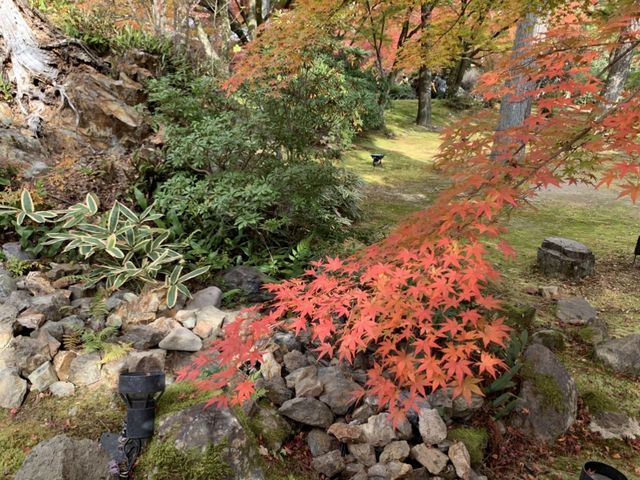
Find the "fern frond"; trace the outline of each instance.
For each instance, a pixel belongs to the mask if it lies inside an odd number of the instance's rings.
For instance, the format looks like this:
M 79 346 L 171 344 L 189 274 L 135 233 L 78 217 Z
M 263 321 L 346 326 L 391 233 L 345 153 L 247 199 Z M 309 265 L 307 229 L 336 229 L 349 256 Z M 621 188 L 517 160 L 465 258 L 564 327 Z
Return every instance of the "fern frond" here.
M 101 363 L 102 364 L 122 359 L 130 352 L 134 349 L 131 343 L 110 343 L 104 345 L 104 351 Z

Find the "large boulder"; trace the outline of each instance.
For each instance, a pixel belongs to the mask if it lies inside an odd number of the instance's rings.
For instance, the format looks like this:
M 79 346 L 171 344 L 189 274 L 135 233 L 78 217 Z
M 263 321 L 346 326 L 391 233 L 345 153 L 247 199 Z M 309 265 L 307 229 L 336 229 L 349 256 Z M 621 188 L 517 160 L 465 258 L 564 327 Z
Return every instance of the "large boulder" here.
M 604 363 L 608 367 L 615 371 L 637 377 L 640 377 L 640 333 L 631 335 L 607 341 L 596 346 L 595 351 L 596 357 Z
M 524 379 L 519 396 L 525 414 L 516 418 L 517 424 L 541 440 L 551 442 L 566 432 L 575 421 L 577 413 L 577 402 L 578 394 L 576 384 L 564 366 L 549 349 L 540 344 L 533 344 L 526 349 L 524 356 L 525 366 L 523 370 Z
M 259 455 L 246 432 L 238 420 L 229 409 L 212 407 L 206 408 L 204 404 L 200 404 L 170 415 L 160 420 L 157 436 L 159 441 L 173 441 L 178 449 L 198 449 L 204 452 L 209 446 L 222 445 L 221 458 L 232 470 L 234 474 L 229 478 L 251 480 L 263 480 L 265 476 L 258 461 Z
M 222 300 L 222 292 L 217 286 L 210 286 L 195 293 L 186 305 L 185 309 L 190 310 L 200 310 L 210 306 L 219 307 Z
M 106 480 L 110 479 L 109 469 L 110 457 L 100 446 L 97 442 L 86 439 L 72 439 L 64 435 L 60 435 L 40 443 L 32 450 L 13 480 Z
M 570 279 L 579 279 L 593 274 L 595 266 L 595 258 L 590 249 L 581 243 L 573 240 L 557 237 L 547 237 L 543 242 L 537 253 L 537 260 L 538 266 L 541 272 L 547 275 L 560 276 Z

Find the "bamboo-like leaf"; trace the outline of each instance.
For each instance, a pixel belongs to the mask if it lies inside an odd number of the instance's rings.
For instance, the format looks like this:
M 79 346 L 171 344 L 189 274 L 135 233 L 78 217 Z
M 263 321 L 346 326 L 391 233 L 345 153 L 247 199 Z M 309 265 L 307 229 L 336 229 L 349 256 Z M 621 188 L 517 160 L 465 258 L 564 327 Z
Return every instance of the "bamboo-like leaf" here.
M 38 212 L 28 212 L 27 215 L 29 218 L 37 223 L 43 223 L 45 222 L 45 218 Z
M 92 193 L 88 193 L 86 196 L 86 205 L 87 209 L 91 215 L 95 215 L 97 213 L 98 209 L 98 198 Z
M 23 212 L 19 212 L 16 219 L 17 225 L 21 226 L 24 221 L 26 217 L 26 214 Z
M 147 200 L 142 191 L 141 192 L 138 188 L 134 188 L 134 195 L 138 204 L 140 208 L 145 209 L 143 213 L 140 218 L 144 220 L 145 214 L 145 212 L 149 209 Z
M 107 250 L 110 249 L 115 248 L 117 240 L 116 236 L 113 232 L 107 239 L 105 243 L 105 246 Z
M 184 266 L 180 265 L 176 265 L 172 271 L 168 279 L 169 285 L 175 285 L 178 281 L 182 272 Z
M 110 248 L 106 248 L 105 251 L 111 256 L 115 258 L 120 259 L 124 258 L 125 254 L 122 250 L 114 246 L 115 247 Z
M 191 298 L 192 296 L 190 292 L 187 287 L 183 284 L 182 285 L 181 283 L 177 285 L 177 287 L 180 293 L 181 293 L 187 298 Z
M 120 213 L 119 205 L 116 203 L 111 209 L 109 213 L 107 227 L 108 231 L 111 233 L 115 232 L 118 224 Z
M 137 215 L 131 210 L 123 204 L 119 202 L 116 202 L 121 213 L 126 217 L 132 222 L 139 223 L 139 219 Z
M 82 223 L 77 225 L 77 228 L 88 233 L 95 234 L 104 235 L 108 233 L 107 229 L 101 226 L 87 223 Z
M 209 271 L 210 267 L 209 266 L 205 266 L 196 269 L 182 276 L 179 280 L 180 283 L 183 283 L 187 281 L 197 277 L 204 274 Z
M 22 211 L 26 213 L 33 213 L 34 211 L 34 207 L 32 198 L 30 193 L 28 190 L 24 189 L 21 194 L 21 203 Z
M 174 307 L 177 302 L 178 294 L 178 288 L 175 284 L 168 288 L 167 294 L 166 301 L 168 307 L 170 308 Z

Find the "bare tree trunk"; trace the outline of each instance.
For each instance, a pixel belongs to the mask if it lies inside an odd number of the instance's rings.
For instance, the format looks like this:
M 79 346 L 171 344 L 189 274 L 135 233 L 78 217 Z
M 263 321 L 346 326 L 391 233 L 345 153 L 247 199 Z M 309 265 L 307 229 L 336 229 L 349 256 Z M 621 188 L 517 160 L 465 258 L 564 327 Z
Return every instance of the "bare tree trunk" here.
M 457 94 L 460 87 L 465 74 L 469 67 L 470 67 L 471 63 L 465 50 L 462 55 L 463 55 L 458 62 L 455 69 L 449 77 L 449 81 L 447 83 L 447 89 L 446 98 L 454 98 Z
M 246 21 L 249 33 L 250 39 L 254 39 L 256 30 L 258 25 L 256 13 L 256 0 L 247 0 L 247 10 Z
M 421 67 L 419 72 L 418 85 L 418 108 L 416 124 L 420 126 L 428 127 L 432 127 L 432 115 L 431 92 L 431 73 L 429 69 L 425 67 Z
M 152 17 L 155 33 L 157 35 L 162 36 L 166 31 L 166 0 L 153 0 L 152 11 Z
M 525 120 L 531 114 L 532 97 L 525 94 L 535 89 L 535 83 L 531 81 L 522 73 L 515 73 L 506 85 L 511 88 L 512 92 L 505 95 L 501 101 L 499 121 L 496 130 L 496 136 L 492 154 L 496 158 L 514 155 L 516 160 L 524 157 L 524 145 L 504 132 L 510 129 L 522 126 Z M 512 58 L 516 61 L 516 69 L 527 65 L 533 60 L 526 56 L 526 49 L 534 42 L 536 37 L 543 33 L 546 27 L 541 18 L 530 12 L 518 23 L 513 48 Z
M 632 61 L 635 49 L 635 43 L 636 39 L 634 37 L 640 29 L 640 19 L 633 19 L 631 22 L 620 35 L 620 46 L 613 51 L 610 58 L 611 67 L 609 70 L 602 94 L 605 98 L 607 102 L 611 104 L 616 102 L 621 94 L 629 74 Z

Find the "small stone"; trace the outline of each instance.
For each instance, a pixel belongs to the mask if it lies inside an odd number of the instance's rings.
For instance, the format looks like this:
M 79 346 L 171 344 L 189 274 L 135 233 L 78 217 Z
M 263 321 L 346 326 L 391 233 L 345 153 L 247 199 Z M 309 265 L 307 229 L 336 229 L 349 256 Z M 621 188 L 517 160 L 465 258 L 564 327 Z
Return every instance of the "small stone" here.
M 335 423 L 330 426 L 327 432 L 332 435 L 333 435 L 342 443 L 358 443 L 362 441 L 364 437 L 362 431 L 360 427 L 356 425 L 350 425 L 343 423 Z
M 58 381 L 53 383 L 49 386 L 49 390 L 53 396 L 58 397 L 67 397 L 75 395 L 75 387 L 71 382 Z
M 58 381 L 58 378 L 51 362 L 47 361 L 31 373 L 28 377 L 28 379 L 31 383 L 31 389 L 40 392 L 44 392 L 52 384 Z
M 196 310 L 180 310 L 175 314 L 174 319 L 184 326 L 185 328 L 192 329 L 196 326 Z
M 11 342 L 13 338 L 13 329 L 12 325 L 8 324 L 0 323 L 0 350 L 4 349 Z
M 604 342 L 596 346 L 595 351 L 596 357 L 604 363 L 608 367 L 617 372 L 633 376 L 637 378 L 640 377 L 640 334 L 634 334 Z
M 267 380 L 263 378 L 259 378 L 256 382 L 256 390 L 262 389 L 266 390 L 266 398 L 272 403 L 277 406 L 281 405 L 292 398 L 292 392 L 287 387 L 283 378 L 281 377 L 275 377 L 275 378 Z
M 609 412 L 602 412 L 593 416 L 589 427 L 590 431 L 600 434 L 604 439 L 633 440 L 640 438 L 640 423 L 635 419 L 623 413 Z
M 36 258 L 32 254 L 23 250 L 18 242 L 10 242 L 3 244 L 2 249 L 7 259 L 14 258 L 21 260 L 32 261 Z
M 264 379 L 270 379 L 281 376 L 281 365 L 277 361 L 274 356 L 272 352 L 267 352 L 263 354 L 260 368 L 260 372 Z
M 14 337 L 13 344 L 15 348 L 17 364 L 21 375 L 26 376 L 28 375 L 45 362 L 51 360 L 50 348 L 48 344 L 37 339 L 23 336 Z
M 312 456 L 315 457 L 323 455 L 331 451 L 339 448 L 339 444 L 335 438 L 329 435 L 323 430 L 314 427 L 307 435 L 307 444 Z
M 318 397 L 323 391 L 323 387 L 317 375 L 317 367 L 313 366 L 308 366 L 297 370 L 288 375 L 285 379 L 289 388 L 295 388 L 297 398 L 298 397 Z
M 584 298 L 578 297 L 573 297 L 559 300 L 558 299 L 556 315 L 561 322 L 573 325 L 584 325 L 596 319 L 597 315 L 596 311 Z
M 21 405 L 27 392 L 27 383 L 25 379 L 20 378 L 15 370 L 5 368 L 0 370 L 0 407 L 9 409 L 14 408 L 19 408 Z
M 177 327 L 181 326 L 177 321 L 171 318 L 167 317 L 159 317 L 154 321 L 148 324 L 147 326 L 156 330 L 160 332 L 165 336 L 166 336 Z
M 419 420 L 419 431 L 424 443 L 427 445 L 433 445 L 442 442 L 447 436 L 447 428 L 445 423 L 436 409 L 421 409 L 418 414 Z
M 35 338 L 38 342 L 42 344 L 46 344 L 48 347 L 50 357 L 52 358 L 56 355 L 59 350 L 61 346 L 61 342 L 55 338 L 46 330 L 41 330 L 34 332 L 30 335 Z
M 355 382 L 344 375 L 337 367 L 318 368 L 318 377 L 323 387 L 323 392 L 319 399 L 327 404 L 337 416 L 346 414 L 355 401 L 358 395 L 362 392 L 362 388 Z
M 284 353 L 296 350 L 301 350 L 302 346 L 300 340 L 291 332 L 286 332 L 278 331 L 273 334 L 272 339 L 276 345 L 278 345 L 279 349 Z
M 358 462 L 367 467 L 373 466 L 376 462 L 376 457 L 375 450 L 373 446 L 369 444 L 364 443 L 362 444 L 349 444 L 348 447 L 349 451 L 354 457 Z
M 23 290 L 12 291 L 6 303 L 13 306 L 20 312 L 28 308 L 31 304 L 33 297 L 27 292 Z
M 484 397 L 474 394 L 473 393 L 470 404 L 463 396 L 456 397 L 452 402 L 452 410 L 451 417 L 457 419 L 469 419 L 484 406 Z
M 62 325 L 64 334 L 68 335 L 76 333 L 84 329 L 84 322 L 78 315 L 72 315 L 62 318 L 58 323 Z
M 455 442 L 449 449 L 448 454 L 459 478 L 463 480 L 470 480 L 472 470 L 470 462 L 470 455 L 464 443 L 460 442 Z
M 437 449 L 428 447 L 426 444 L 422 443 L 414 446 L 411 450 L 411 457 L 425 467 L 432 475 L 439 475 L 448 463 L 448 456 Z
M 9 303 L 4 303 L 6 304 L 0 305 L 0 324 L 7 324 L 12 325 L 17 318 L 19 311 L 17 307 Z
M 12 276 L 6 269 L 0 268 L 0 302 L 6 302 L 10 297 L 11 293 L 17 290 L 17 286 L 15 281 Z
M 366 423 L 367 421 L 374 413 L 373 409 L 367 404 L 363 404 L 354 410 L 351 416 L 353 420 L 358 422 L 358 424 Z
M 345 461 L 346 465 L 342 475 L 350 480 L 358 480 L 362 477 L 362 480 L 368 480 L 368 475 L 367 475 L 365 466 L 359 463 L 349 463 Z
M 374 480 L 389 480 L 389 472 L 386 464 L 377 463 L 368 468 L 368 475 L 369 479 Z
M 34 330 L 39 328 L 45 322 L 45 318 L 44 314 L 33 311 L 32 312 L 30 308 L 21 314 L 17 319 L 17 323 L 28 329 Z
M 539 293 L 543 298 L 548 299 L 555 299 L 559 298 L 560 294 L 560 288 L 556 286 L 544 286 L 539 288 Z
M 177 327 L 170 333 L 159 343 L 159 347 L 168 350 L 188 351 L 193 352 L 201 350 L 202 346 L 202 340 L 192 332 L 186 328 L 182 327 Z
M 128 327 L 124 334 L 117 340 L 123 344 L 127 343 L 132 345 L 135 350 L 145 350 L 157 347 L 165 336 L 162 332 L 149 325 L 133 325 Z
M 248 266 L 236 266 L 229 269 L 223 276 L 224 283 L 230 290 L 237 289 L 241 289 L 248 301 L 254 303 L 264 302 L 270 298 L 270 294 L 261 288 L 266 279 L 266 275 L 256 268 Z
M 393 427 L 389 413 L 380 413 L 369 418 L 366 424 L 361 425 L 365 441 L 375 447 L 383 447 L 392 441 L 397 439 L 396 432 Z
M 59 322 L 53 322 L 49 321 L 44 324 L 40 329 L 40 331 L 45 331 L 59 342 L 63 342 L 64 330 L 64 326 Z
M 56 372 L 57 377 L 62 381 L 66 382 L 68 379 L 72 361 L 76 358 L 77 354 L 72 351 L 61 351 L 56 354 L 53 360 L 53 365 Z
M 132 352 L 127 356 L 126 363 L 127 370 L 130 372 L 156 372 L 158 371 L 163 372 L 164 370 L 167 352 L 162 349 L 154 349 L 149 351 L 139 352 Z
M 340 450 L 334 450 L 323 455 L 316 457 L 312 460 L 312 465 L 315 470 L 329 478 L 333 478 L 334 477 L 344 470 L 345 466 Z
M 37 271 L 33 271 L 28 273 L 24 280 L 26 289 L 30 291 L 34 296 L 50 295 L 56 292 L 56 290 L 51 284 L 48 278 L 41 272 Z
M 404 460 L 409 456 L 410 452 L 410 446 L 408 442 L 403 440 L 404 441 L 395 441 L 388 444 L 380 455 L 380 463 L 387 463 L 395 461 L 400 462 Z
M 214 306 L 207 306 L 195 312 L 197 322 L 196 325 L 200 324 L 201 326 L 205 325 L 210 328 L 210 332 L 207 337 L 211 335 L 221 336 L 222 328 L 223 324 L 227 317 L 227 313 Z
M 197 292 L 193 295 L 191 300 L 187 303 L 186 308 L 188 310 L 199 310 L 209 306 L 219 307 L 222 299 L 222 292 L 217 286 L 211 286 Z
M 294 398 L 283 403 L 279 410 L 281 414 L 293 420 L 307 425 L 327 428 L 333 423 L 333 415 L 327 405 L 320 401 L 312 398 Z
M 126 358 L 120 358 L 101 364 L 100 380 L 101 384 L 105 385 L 109 388 L 113 389 L 117 388 L 119 381 L 120 374 L 127 372 Z
M 405 477 L 413 470 L 411 465 L 397 461 L 392 461 L 387 464 L 387 469 L 389 477 L 389 480 L 397 480 Z
M 284 365 L 288 372 L 292 372 L 308 365 L 308 361 L 304 354 L 297 350 L 295 350 L 286 353 L 283 358 Z
M 101 377 L 101 363 L 100 355 L 96 353 L 85 354 L 79 355 L 72 360 L 69 372 L 68 381 L 77 386 L 87 386 L 98 382 Z

